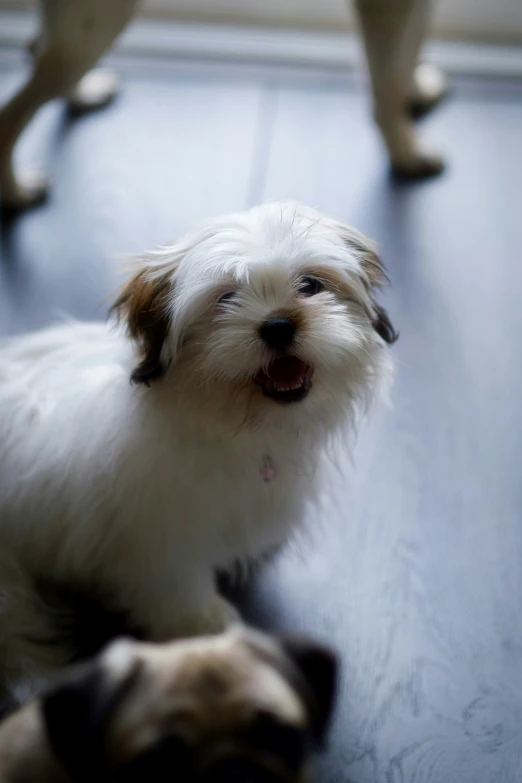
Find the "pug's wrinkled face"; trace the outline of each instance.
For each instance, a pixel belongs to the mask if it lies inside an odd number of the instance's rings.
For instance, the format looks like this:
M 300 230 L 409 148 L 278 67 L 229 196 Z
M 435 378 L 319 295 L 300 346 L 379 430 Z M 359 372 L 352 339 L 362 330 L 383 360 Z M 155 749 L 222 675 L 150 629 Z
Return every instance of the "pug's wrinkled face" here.
M 180 783 L 298 783 L 303 780 L 311 755 L 323 745 L 333 704 L 336 685 L 336 660 L 330 651 L 309 642 L 275 640 L 260 634 L 235 628 L 223 635 L 162 645 L 150 645 L 124 641 L 116 642 L 96 661 L 76 671 L 68 680 L 56 685 L 42 701 L 43 718 L 53 753 L 74 781 L 100 780 L 128 783 L 143 781 L 176 781 Z

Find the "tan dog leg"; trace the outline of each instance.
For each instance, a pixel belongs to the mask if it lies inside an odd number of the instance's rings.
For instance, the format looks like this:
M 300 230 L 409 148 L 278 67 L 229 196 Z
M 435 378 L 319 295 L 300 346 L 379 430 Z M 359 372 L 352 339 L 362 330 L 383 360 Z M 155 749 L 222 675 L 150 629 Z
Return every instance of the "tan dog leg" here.
M 431 176 L 440 172 L 444 166 L 441 157 L 427 146 L 420 137 L 409 115 L 408 107 L 413 98 L 426 97 L 427 85 L 422 83 L 422 72 L 415 72 L 419 49 L 425 33 L 430 4 L 429 0 L 356 0 L 364 38 L 374 102 L 374 113 L 388 150 L 393 170 L 399 175 L 413 178 Z
M 115 38 L 123 29 L 132 16 L 138 0 L 76 0 L 72 3 L 61 0 L 45 0 L 42 4 L 42 32 L 38 41 L 31 46 L 34 56 L 33 72 L 29 80 L 15 96 L 0 111 L 0 195 L 5 206 L 22 209 L 43 199 L 46 193 L 47 182 L 41 173 L 29 172 L 16 175 L 13 168 L 12 154 L 18 137 L 40 107 L 49 100 L 61 96 L 68 96 L 75 108 L 93 108 L 107 102 L 117 90 L 117 78 L 108 72 L 96 72 L 85 75 L 110 46 Z
M 40 107 L 51 98 L 55 96 L 52 91 L 45 91 L 47 76 L 45 63 L 42 68 L 37 67 L 31 78 L 22 88 L 0 111 L 0 194 L 3 205 L 15 208 L 23 208 L 39 202 L 45 197 L 47 186 L 47 179 L 40 171 L 26 171 L 16 176 L 13 167 L 13 150 L 18 137 Z
M 411 81 L 408 98 L 408 107 L 413 116 L 421 116 L 435 107 L 447 94 L 449 87 L 447 78 L 444 72 L 436 66 L 425 63 L 419 63 L 419 54 L 427 35 L 432 4 L 431 0 L 416 0 L 406 33 L 407 37 L 404 44 L 404 52 L 407 71 L 411 74 Z

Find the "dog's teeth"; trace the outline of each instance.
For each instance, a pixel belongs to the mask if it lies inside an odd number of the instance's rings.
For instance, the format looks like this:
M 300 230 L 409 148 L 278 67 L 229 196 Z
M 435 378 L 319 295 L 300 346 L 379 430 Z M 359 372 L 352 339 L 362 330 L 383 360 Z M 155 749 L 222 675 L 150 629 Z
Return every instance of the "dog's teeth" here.
M 299 389 L 303 387 L 304 381 L 305 380 L 301 380 L 301 381 L 293 385 L 289 386 L 282 386 L 276 385 L 275 388 L 277 392 L 284 393 L 290 391 L 294 391 Z

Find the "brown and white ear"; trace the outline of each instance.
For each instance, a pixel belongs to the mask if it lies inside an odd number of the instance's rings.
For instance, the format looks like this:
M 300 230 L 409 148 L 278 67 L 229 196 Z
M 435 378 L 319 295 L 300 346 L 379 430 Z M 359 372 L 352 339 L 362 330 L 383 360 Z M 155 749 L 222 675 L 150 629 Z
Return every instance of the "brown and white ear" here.
M 141 351 L 142 360 L 131 374 L 131 381 L 149 386 L 151 382 L 161 377 L 166 371 L 169 359 L 166 355 L 166 343 L 170 322 L 170 307 L 174 290 L 176 270 L 180 259 L 167 256 L 165 262 L 158 263 L 156 253 L 138 260 L 140 267 L 125 285 L 112 307 L 110 312 L 116 314 L 117 318 L 126 322 L 129 334 L 137 343 Z
M 320 748 L 324 745 L 326 734 L 333 711 L 338 685 L 338 661 L 336 655 L 329 649 L 323 646 L 305 639 L 289 638 L 281 638 L 280 642 L 286 655 L 290 660 L 300 676 L 298 680 L 290 677 L 290 681 L 301 696 L 308 710 L 312 735 Z
M 134 654 L 132 642 L 120 641 L 111 645 L 107 653 L 91 662 L 73 669 L 42 697 L 41 708 L 44 725 L 51 748 L 57 760 L 74 780 L 83 783 L 104 779 L 106 760 L 106 732 L 114 712 L 135 681 L 141 667 L 140 659 Z
M 389 282 L 384 265 L 378 254 L 377 244 L 361 233 L 352 228 L 341 223 L 336 222 L 337 231 L 352 254 L 358 260 L 364 275 L 364 283 L 371 300 L 371 308 L 370 317 L 374 329 L 385 342 L 392 344 L 397 340 L 399 335 L 394 328 L 386 311 L 376 300 L 376 292 Z

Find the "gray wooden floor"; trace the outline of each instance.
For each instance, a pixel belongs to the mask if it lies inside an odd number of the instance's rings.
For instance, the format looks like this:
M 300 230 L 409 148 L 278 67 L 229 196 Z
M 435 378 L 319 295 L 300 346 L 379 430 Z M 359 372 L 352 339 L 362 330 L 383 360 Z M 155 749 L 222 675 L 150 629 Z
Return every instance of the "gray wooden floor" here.
M 391 408 L 379 411 L 361 436 L 353 471 L 343 460 L 325 499 L 324 519 L 316 519 L 316 540 L 263 574 L 244 601 L 249 617 L 266 628 L 300 629 L 330 639 L 344 655 L 344 682 L 330 751 L 321 768 L 321 783 L 511 783 L 522 780 L 522 197 L 522 83 L 459 81 L 451 100 L 424 125 L 447 152 L 451 166 L 441 179 L 416 186 L 392 185 L 359 80 L 340 72 L 218 65 L 214 63 L 119 61 L 126 88 L 112 108 L 70 124 L 59 104 L 44 109 L 19 149 L 20 161 L 44 161 L 55 181 L 48 205 L 1 226 L 0 333 L 14 332 L 45 324 L 62 312 L 85 318 L 103 317 L 117 278 L 117 255 L 171 239 L 201 219 L 270 198 L 303 200 L 352 223 L 380 241 L 393 283 L 385 302 L 402 336 L 395 350 L 398 367 Z M 5 51 L 0 58 L 0 99 L 7 95 L 24 73 L 21 58 Z

